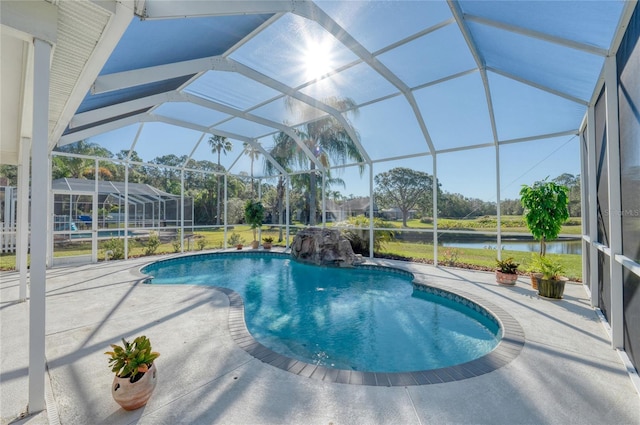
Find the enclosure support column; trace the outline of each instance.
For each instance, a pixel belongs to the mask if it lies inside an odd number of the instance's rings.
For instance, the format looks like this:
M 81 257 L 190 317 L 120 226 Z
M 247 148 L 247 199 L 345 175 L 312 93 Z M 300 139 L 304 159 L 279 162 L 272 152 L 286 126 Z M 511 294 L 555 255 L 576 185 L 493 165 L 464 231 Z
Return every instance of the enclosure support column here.
M 290 225 L 290 202 L 289 195 L 290 181 L 290 177 L 291 176 L 287 175 L 286 180 L 286 188 L 285 192 L 286 202 L 286 239 L 285 248 L 289 248 Z
M 92 199 L 92 210 L 93 208 L 92 217 L 92 230 L 91 235 L 92 257 L 91 261 L 95 264 L 98 260 L 97 255 L 97 241 L 98 229 L 99 211 L 98 207 L 99 187 L 99 164 L 98 159 L 95 159 L 94 184 L 94 193 Z M 104 224 L 106 220 L 105 211 L 103 205 L 102 219 Z
M 129 180 L 129 163 L 128 161 L 123 164 L 125 168 L 124 206 L 125 215 L 124 220 L 124 230 L 125 228 L 124 237 L 124 259 L 128 259 L 128 250 L 129 228 L 129 186 L 128 188 Z M 135 215 L 135 208 L 134 213 Z
M 591 266 L 590 275 L 588 276 L 591 295 L 591 305 L 595 307 L 599 307 L 598 286 L 598 251 L 595 244 L 597 240 L 597 179 L 596 156 L 596 140 L 595 117 L 595 105 L 590 105 L 587 112 L 588 120 L 587 134 L 588 154 L 587 162 L 588 169 L 587 180 L 586 182 L 587 186 L 589 215 L 588 230 L 590 245 L 590 254 L 588 259 L 583 257 L 583 261 L 589 261 Z
M 581 203 L 581 231 L 582 235 L 581 240 L 582 257 L 581 255 L 583 283 L 585 286 L 590 280 L 590 276 L 587 275 L 587 247 L 590 247 L 590 241 L 585 240 L 585 235 L 588 235 L 588 228 L 589 224 L 585 218 L 585 213 L 588 207 L 588 170 L 586 165 L 586 161 L 588 158 L 588 151 L 584 142 L 587 136 L 586 130 L 583 126 L 579 134 L 580 155 L 581 185 L 580 189 Z M 587 116 L 587 123 L 590 128 L 590 125 Z
M 500 168 L 500 149 L 499 144 L 496 143 L 496 203 L 497 225 L 497 246 L 496 244 L 497 252 L 497 259 L 501 261 L 501 195 Z
M 374 259 L 374 242 L 375 244 L 374 235 L 374 210 L 373 206 L 374 200 L 374 185 L 373 164 L 369 163 L 369 218 L 370 218 L 369 223 L 369 257 Z
M 181 171 L 181 188 L 180 211 L 180 246 L 181 252 L 184 252 L 184 168 Z M 166 214 L 165 217 L 166 220 Z
M 227 174 L 224 174 L 224 247 L 226 250 L 227 246 L 228 223 L 228 185 Z M 193 221 L 193 216 L 192 218 L 192 223 Z
M 45 357 L 46 265 L 48 182 L 50 178 L 48 174 L 48 117 L 51 45 L 39 39 L 34 39 L 34 46 L 33 126 L 32 169 L 31 240 L 31 259 L 29 317 L 29 401 L 28 405 L 30 413 L 38 412 L 45 408 L 44 392 L 45 374 Z
M 326 229 L 326 190 L 325 183 L 326 173 L 324 169 L 322 171 L 322 192 L 321 190 L 322 198 L 322 227 Z
M 606 57 L 604 70 L 606 91 L 606 119 L 609 197 L 608 214 L 610 237 L 610 269 L 611 295 L 611 311 L 610 324 L 612 331 L 612 347 L 619 349 L 624 349 L 623 326 L 623 280 L 622 265 L 616 261 L 616 255 L 622 255 L 621 197 L 620 178 L 619 122 L 617 89 L 618 85 L 617 76 L 616 55 Z
M 20 151 L 20 162 L 17 168 L 18 189 L 16 230 L 17 236 L 16 243 L 16 266 L 20 273 L 19 301 L 25 301 L 27 296 L 27 262 L 29 230 L 29 186 L 31 139 L 23 138 L 21 142 Z
M 438 219 L 437 206 L 437 192 L 437 155 L 434 153 L 432 157 L 433 168 L 432 185 L 433 195 L 432 193 L 433 203 L 433 244 L 434 266 L 438 266 L 438 242 L 437 225 Z

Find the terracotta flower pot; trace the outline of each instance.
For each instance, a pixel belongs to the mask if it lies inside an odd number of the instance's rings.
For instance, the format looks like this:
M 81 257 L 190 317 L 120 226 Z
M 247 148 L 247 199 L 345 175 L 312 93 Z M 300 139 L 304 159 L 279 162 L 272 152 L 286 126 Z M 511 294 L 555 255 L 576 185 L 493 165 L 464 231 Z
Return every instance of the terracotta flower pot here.
M 542 278 L 542 274 L 540 273 L 532 273 L 530 277 L 531 277 L 531 283 L 532 289 L 537 290 L 538 288 L 538 284 L 541 278 Z
M 259 242 L 256 240 L 255 240 L 251 242 L 252 249 L 258 249 L 259 245 Z
M 505 285 L 513 286 L 516 282 L 518 277 L 518 274 L 504 273 L 498 270 L 496 270 L 496 281 L 498 284 Z
M 115 401 L 125 410 L 135 410 L 145 405 L 151 396 L 156 385 L 157 381 L 157 369 L 154 363 L 144 375 L 138 381 L 131 383 L 129 378 L 125 378 L 115 377 L 112 386 L 112 395 Z
M 266 250 L 268 250 L 272 248 L 272 243 L 266 242 L 263 243 L 263 248 Z
M 236 244 L 236 248 L 237 250 L 241 250 L 243 249 L 243 245 L 242 244 L 238 244 L 237 246 Z

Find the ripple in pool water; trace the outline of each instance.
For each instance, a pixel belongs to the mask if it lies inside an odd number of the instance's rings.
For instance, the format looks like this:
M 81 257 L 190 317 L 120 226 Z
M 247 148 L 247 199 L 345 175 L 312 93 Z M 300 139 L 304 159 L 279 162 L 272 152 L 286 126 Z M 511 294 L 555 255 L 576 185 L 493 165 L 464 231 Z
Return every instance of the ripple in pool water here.
M 244 299 L 246 325 L 255 339 L 276 352 L 306 362 L 334 368 L 376 372 L 402 372 L 432 369 L 460 364 L 480 357 L 493 350 L 499 341 L 499 329 L 495 322 L 466 306 L 435 294 L 413 290 L 410 276 L 379 270 L 317 267 L 298 263 L 284 257 L 234 254 L 195 255 L 155 263 L 143 269 L 144 273 L 153 276 L 152 284 L 195 284 L 227 287 L 239 293 Z

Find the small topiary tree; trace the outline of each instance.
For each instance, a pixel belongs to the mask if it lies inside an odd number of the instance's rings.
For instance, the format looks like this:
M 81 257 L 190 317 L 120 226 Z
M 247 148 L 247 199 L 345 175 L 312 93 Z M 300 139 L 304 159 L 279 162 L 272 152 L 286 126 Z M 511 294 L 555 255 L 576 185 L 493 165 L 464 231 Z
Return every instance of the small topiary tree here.
M 568 205 L 569 200 L 568 195 L 569 191 L 567 187 L 545 179 L 545 180 L 535 182 L 532 186 L 523 185 L 520 192 L 521 199 L 521 203 L 524 209 L 524 216 L 525 222 L 535 239 L 540 241 L 540 249 L 539 254 L 543 257 L 546 253 L 546 241 L 555 239 L 559 234 L 563 223 L 569 218 Z
M 261 202 L 259 201 L 248 200 L 245 204 L 245 221 L 251 228 L 253 232 L 253 240 L 257 242 L 257 229 L 261 227 L 263 223 L 265 210 Z

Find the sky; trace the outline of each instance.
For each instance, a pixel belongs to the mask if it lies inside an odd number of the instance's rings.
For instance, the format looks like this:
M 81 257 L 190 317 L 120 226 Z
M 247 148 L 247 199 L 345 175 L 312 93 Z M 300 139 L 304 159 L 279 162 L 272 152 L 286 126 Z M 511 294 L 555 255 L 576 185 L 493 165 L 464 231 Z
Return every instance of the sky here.
M 437 175 L 444 191 L 489 201 L 496 201 L 496 139 L 506 143 L 500 146 L 501 199 L 517 198 L 521 185 L 567 173 L 580 174 L 578 132 L 604 59 L 587 48 L 581 50 L 525 35 L 527 30 L 542 31 L 589 46 L 607 46 L 622 2 L 610 2 L 595 14 L 570 2 L 536 2 L 525 6 L 534 8 L 538 18 L 524 19 L 518 4 L 461 2 L 463 12 L 509 22 L 526 29 L 519 33 L 473 21 L 467 23 L 487 67 L 485 74 L 478 71 L 476 61 L 445 2 L 317 2 L 320 6 L 367 50 L 375 54 L 375 60 L 413 90 L 408 98 L 393 84 L 315 22 L 287 13 L 229 54 L 228 58 L 320 101 L 331 96 L 349 97 L 361 105 L 357 114 L 346 114 L 368 156 L 374 162 L 373 175 L 397 167 L 408 167 L 434 174 L 430 142 L 437 153 Z M 318 111 L 297 101 L 288 106 L 278 92 L 238 72 L 207 71 L 181 89 L 184 93 L 244 111 L 264 119 L 293 126 L 318 115 Z M 157 122 L 133 125 L 90 138 L 115 153 L 132 146 L 146 162 L 166 154 L 189 155 L 195 159 L 216 161 L 202 132 Z M 268 150 L 273 145 L 272 128 L 187 102 L 177 101 L 163 104 L 152 111 L 157 118 L 175 118 L 202 127 L 212 127 L 254 139 Z M 183 54 L 199 55 L 199 50 L 213 47 L 188 43 L 193 32 L 202 38 L 215 18 L 191 18 L 186 24 L 194 31 L 180 31 L 176 22 L 159 20 L 133 21 L 124 38 L 130 43 L 150 35 L 170 34 L 171 42 L 185 46 Z M 139 66 L 159 58 L 164 49 L 144 50 L 118 47 L 104 69 L 126 66 L 128 57 Z M 348 182 L 345 188 L 335 187 L 345 195 L 369 195 L 369 169 L 361 177 L 355 166 L 333 174 Z M 233 173 L 251 173 L 250 159 L 242 155 L 243 141 L 233 140 L 234 148 L 220 162 Z M 263 174 L 262 158 L 253 166 L 255 176 Z M 593 30 L 594 21 L 601 24 Z

